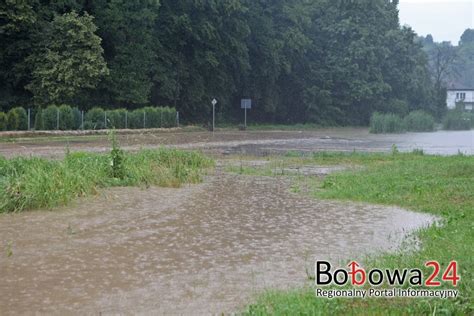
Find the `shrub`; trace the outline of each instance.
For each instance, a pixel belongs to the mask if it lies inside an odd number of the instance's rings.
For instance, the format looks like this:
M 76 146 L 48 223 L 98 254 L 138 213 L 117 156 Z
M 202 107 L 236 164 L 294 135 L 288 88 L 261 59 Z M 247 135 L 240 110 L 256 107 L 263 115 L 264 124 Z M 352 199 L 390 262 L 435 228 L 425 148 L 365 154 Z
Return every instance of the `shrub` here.
M 35 118 L 34 129 L 37 130 L 42 130 L 44 129 L 43 114 L 43 110 L 40 108 L 39 107 L 36 113 Z
M 73 110 L 70 106 L 66 105 L 61 105 L 59 108 L 59 129 L 62 130 L 70 130 L 74 129 L 74 115 Z
M 20 122 L 20 117 L 17 111 L 14 111 L 12 108 L 7 114 L 7 129 L 11 131 L 18 130 Z
M 162 127 L 168 128 L 177 126 L 176 125 L 176 109 L 168 107 L 164 107 L 163 109 L 162 107 L 162 112 L 163 116 L 162 120 L 163 122 Z
M 418 132 L 429 132 L 434 130 L 435 126 L 435 121 L 433 117 L 429 114 L 423 111 L 414 111 L 409 113 L 404 119 L 404 124 L 405 128 L 409 131 Z
M 161 108 L 151 107 L 146 107 L 142 109 L 145 113 L 145 125 L 144 123 L 145 128 L 157 128 L 161 127 Z
M 18 124 L 16 128 L 14 129 L 19 130 L 27 130 L 28 128 L 28 116 L 26 110 L 22 107 L 15 107 L 10 110 L 10 112 L 16 112 L 17 114 L 18 120 Z
M 73 129 L 77 130 L 82 128 L 82 114 L 80 110 L 76 107 L 75 106 L 72 110 L 73 114 Z
M 107 121 L 107 127 L 110 128 L 122 129 L 125 128 L 125 119 L 127 111 L 124 109 L 118 109 L 116 110 L 106 111 Z
M 129 113 L 129 127 L 133 129 L 140 129 L 144 128 L 144 110 L 142 109 L 138 109 Z
M 42 111 L 42 117 L 43 129 L 46 130 L 54 130 L 58 129 L 58 113 L 59 109 L 56 105 L 51 105 Z
M 455 111 L 448 111 L 443 120 L 443 129 L 448 130 L 470 130 L 472 125 L 472 116 L 468 113 L 462 111 L 458 111 L 454 110 Z
M 0 131 L 5 131 L 7 128 L 7 116 L 4 112 L 0 112 Z
M 86 113 L 85 117 L 84 128 L 87 129 L 92 129 L 96 130 L 105 128 L 105 113 L 103 109 L 98 107 L 94 107 Z
M 397 115 L 389 113 L 390 114 L 383 114 L 376 112 L 372 115 L 370 122 L 370 133 L 401 133 L 405 131 L 405 126 L 404 128 L 403 120 Z

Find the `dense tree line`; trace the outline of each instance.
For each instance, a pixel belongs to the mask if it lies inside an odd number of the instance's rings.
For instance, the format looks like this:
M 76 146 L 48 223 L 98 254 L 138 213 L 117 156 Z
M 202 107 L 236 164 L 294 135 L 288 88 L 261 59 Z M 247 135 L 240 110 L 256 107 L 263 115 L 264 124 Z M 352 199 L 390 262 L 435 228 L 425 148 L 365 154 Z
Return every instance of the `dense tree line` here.
M 437 97 L 428 68 L 427 58 L 414 32 L 409 28 L 399 26 L 397 0 L 159 0 L 3 0 L 0 4 L 0 106 L 5 110 L 20 105 L 43 107 L 50 104 L 68 104 L 86 109 L 98 106 L 136 108 L 146 105 L 175 106 L 186 120 L 203 122 L 208 118 L 211 98 L 218 98 L 218 113 L 228 120 L 235 120 L 240 115 L 239 100 L 243 97 L 253 98 L 252 117 L 259 121 L 286 123 L 311 122 L 334 124 L 366 124 L 374 111 L 405 114 L 412 110 L 423 109 L 436 114 L 442 106 Z

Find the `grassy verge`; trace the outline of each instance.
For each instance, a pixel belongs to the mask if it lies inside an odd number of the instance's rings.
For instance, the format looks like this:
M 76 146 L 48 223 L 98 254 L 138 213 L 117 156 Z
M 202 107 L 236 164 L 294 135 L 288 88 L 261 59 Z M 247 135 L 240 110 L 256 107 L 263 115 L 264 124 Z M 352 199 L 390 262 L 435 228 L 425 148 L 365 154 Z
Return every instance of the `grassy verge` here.
M 56 141 L 60 142 L 65 141 L 89 141 L 107 139 L 110 132 L 110 130 L 103 129 L 101 130 L 92 130 L 56 131 L 58 130 L 50 131 L 16 131 L 12 132 L 10 131 L 4 132 L 0 131 L 0 143 L 13 143 L 36 142 L 49 142 Z M 186 133 L 201 132 L 207 131 L 205 129 L 199 126 L 189 125 L 191 126 L 184 126 L 179 128 L 147 129 L 129 129 L 115 130 L 115 134 L 123 136 L 128 135 L 157 134 Z
M 462 156 L 443 157 L 437 156 L 425 156 L 421 152 L 406 154 L 396 153 L 392 154 L 317 154 L 310 158 L 304 158 L 299 162 L 304 163 L 331 165 L 343 164 L 363 167 L 336 173 L 322 179 L 305 177 L 296 179 L 297 184 L 309 186 L 311 194 L 318 198 L 360 201 L 382 204 L 397 205 L 414 210 L 438 215 L 444 219 L 443 226 L 426 229 L 419 232 L 422 248 L 416 251 L 382 255 L 368 260 L 366 267 L 403 268 L 422 267 L 426 261 L 437 260 L 444 268 L 452 260 L 457 260 L 459 264 L 458 272 L 462 279 L 458 286 L 460 297 L 448 300 L 434 299 L 340 299 L 326 300 L 315 297 L 314 290 L 311 286 L 288 292 L 268 292 L 259 297 L 256 303 L 248 307 L 245 313 L 249 315 L 288 315 L 349 314 L 362 315 L 371 314 L 384 315 L 388 314 L 403 315 L 461 315 L 473 313 L 474 260 L 472 249 L 474 242 L 474 157 Z M 423 269 L 425 276 L 432 270 Z
M 75 153 L 67 154 L 65 158 L 61 161 L 38 158 L 16 158 L 9 160 L 0 157 L 0 213 L 15 212 L 40 208 L 51 208 L 66 204 L 75 198 L 96 193 L 97 189 L 115 186 L 142 186 L 155 185 L 171 187 L 178 187 L 184 183 L 194 183 L 200 181 L 203 169 L 212 165 L 212 161 L 198 153 L 167 149 L 151 150 L 143 150 L 137 153 L 124 153 L 117 148 L 109 154 Z

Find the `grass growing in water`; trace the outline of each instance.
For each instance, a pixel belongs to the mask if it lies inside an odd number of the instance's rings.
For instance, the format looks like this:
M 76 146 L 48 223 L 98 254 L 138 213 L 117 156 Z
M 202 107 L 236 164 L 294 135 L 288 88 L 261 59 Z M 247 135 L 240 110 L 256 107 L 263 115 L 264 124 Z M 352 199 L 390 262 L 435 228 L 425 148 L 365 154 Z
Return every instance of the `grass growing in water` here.
M 455 110 L 450 110 L 445 116 L 443 120 L 443 129 L 448 130 L 470 130 L 474 125 L 474 118 L 473 114 L 466 112 Z
M 375 134 L 384 133 L 403 133 L 405 130 L 403 119 L 399 116 L 395 114 L 383 114 L 375 112 L 372 116 L 370 120 L 370 132 Z
M 171 187 L 178 187 L 184 183 L 195 183 L 200 181 L 203 169 L 212 166 L 213 162 L 201 154 L 194 152 L 187 152 L 169 149 L 149 150 L 142 150 L 137 153 L 123 153 L 116 146 L 112 154 L 70 153 L 61 161 L 38 158 L 15 158 L 10 160 L 0 157 L 0 213 L 15 212 L 40 208 L 51 208 L 66 204 L 75 198 L 96 193 L 98 189 L 115 186 L 144 186 L 155 185 Z M 119 160 L 120 167 L 116 168 Z
M 380 315 L 390 314 L 395 315 L 461 315 L 473 313 L 474 260 L 472 256 L 474 211 L 474 157 L 461 155 L 448 157 L 427 156 L 419 152 L 407 154 L 398 153 L 392 154 L 341 154 L 321 153 L 315 154 L 312 158 L 313 164 L 338 164 L 362 166 L 364 169 L 356 168 L 330 175 L 322 181 L 306 177 L 305 181 L 315 181 L 312 194 L 319 198 L 369 202 L 378 204 L 397 205 L 414 210 L 438 215 L 444 219 L 444 225 L 440 227 L 435 226 L 419 232 L 422 248 L 418 251 L 382 255 L 371 259 L 364 265 L 368 267 L 399 268 L 423 267 L 426 261 L 437 260 L 444 268 L 452 259 L 459 262 L 458 273 L 462 276 L 458 286 L 460 297 L 448 300 L 434 299 L 337 299 L 329 300 L 316 298 L 312 286 L 287 292 L 277 291 L 268 292 L 260 297 L 256 304 L 249 306 L 245 313 L 249 315 L 322 315 L 333 314 L 344 315 L 348 314 L 363 315 L 371 314 Z M 423 269 L 425 277 L 431 270 Z
M 435 128 L 435 121 L 433 116 L 423 111 L 413 111 L 408 114 L 403 120 L 404 126 L 407 131 L 416 132 L 432 132 Z

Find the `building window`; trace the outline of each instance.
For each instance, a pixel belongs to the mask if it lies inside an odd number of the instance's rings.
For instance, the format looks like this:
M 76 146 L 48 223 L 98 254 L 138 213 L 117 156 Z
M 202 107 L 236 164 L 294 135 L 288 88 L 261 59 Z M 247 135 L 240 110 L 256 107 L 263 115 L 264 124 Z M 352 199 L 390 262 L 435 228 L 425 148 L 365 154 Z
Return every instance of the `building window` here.
M 456 93 L 456 99 L 459 100 L 464 100 L 466 97 L 466 93 L 462 92 L 460 93 Z

